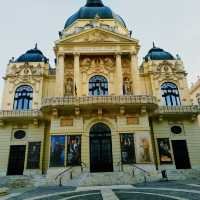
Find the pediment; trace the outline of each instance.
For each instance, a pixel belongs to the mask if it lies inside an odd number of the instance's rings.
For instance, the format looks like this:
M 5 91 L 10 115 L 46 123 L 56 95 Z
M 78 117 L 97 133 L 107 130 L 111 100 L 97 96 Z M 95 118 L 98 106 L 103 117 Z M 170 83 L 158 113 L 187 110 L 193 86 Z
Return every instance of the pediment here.
M 98 43 L 106 43 L 104 42 L 113 43 L 124 43 L 122 42 L 129 43 L 138 43 L 138 40 L 133 39 L 122 35 L 120 34 L 96 28 L 97 29 L 88 30 L 72 36 L 69 36 L 63 39 L 58 41 L 58 44 L 71 43 Z

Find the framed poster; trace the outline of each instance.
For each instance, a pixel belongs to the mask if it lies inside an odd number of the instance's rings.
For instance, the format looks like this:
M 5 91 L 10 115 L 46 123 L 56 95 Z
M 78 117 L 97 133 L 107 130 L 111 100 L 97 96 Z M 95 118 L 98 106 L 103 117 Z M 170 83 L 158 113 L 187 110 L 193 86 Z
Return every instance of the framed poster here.
M 40 167 L 40 156 L 41 142 L 29 142 L 28 145 L 28 152 L 27 165 L 27 169 L 39 169 Z
M 172 162 L 171 150 L 170 145 L 169 138 L 159 138 L 158 140 L 157 138 L 158 146 L 160 160 L 160 164 L 172 164 L 173 160 Z
M 65 152 L 65 136 L 61 136 L 63 135 L 59 136 L 51 136 L 51 142 L 50 159 L 50 167 L 60 167 L 64 166 Z
M 75 166 L 77 165 L 81 165 L 81 136 L 79 135 L 75 135 L 73 136 L 67 136 L 67 165 L 71 165 Z
M 134 138 L 133 134 L 120 134 L 121 151 L 121 159 L 123 164 L 131 164 L 135 163 L 135 157 L 134 142 Z
M 150 140 L 150 136 L 149 133 L 138 133 L 140 134 L 135 134 L 135 139 L 136 143 L 135 141 L 136 147 L 136 157 L 137 163 L 143 163 L 141 164 L 150 163 L 152 162 L 150 151 L 151 152 Z

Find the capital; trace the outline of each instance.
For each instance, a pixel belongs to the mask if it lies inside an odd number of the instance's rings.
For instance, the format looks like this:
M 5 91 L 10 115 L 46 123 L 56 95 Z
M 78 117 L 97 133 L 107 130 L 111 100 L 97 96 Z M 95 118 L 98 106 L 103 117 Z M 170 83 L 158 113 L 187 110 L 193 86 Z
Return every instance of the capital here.
M 60 57 L 64 57 L 66 55 L 63 53 L 58 53 L 58 59 Z
M 137 56 L 136 52 L 134 51 L 132 51 L 128 53 L 132 56 Z
M 121 56 L 122 54 L 122 52 L 118 51 L 116 52 L 115 53 L 116 56 Z
M 73 55 L 76 56 L 80 56 L 80 52 L 73 52 Z

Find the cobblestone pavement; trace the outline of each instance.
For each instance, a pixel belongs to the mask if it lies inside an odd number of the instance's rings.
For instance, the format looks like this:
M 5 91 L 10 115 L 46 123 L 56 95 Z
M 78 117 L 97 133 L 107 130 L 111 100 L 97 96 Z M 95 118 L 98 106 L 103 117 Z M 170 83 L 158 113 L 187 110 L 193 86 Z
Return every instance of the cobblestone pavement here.
M 12 192 L 9 196 L 0 198 L 2 200 L 69 200 L 67 199 L 74 200 L 200 200 L 200 184 L 192 182 L 183 182 L 169 181 L 167 182 L 156 182 L 143 184 L 139 184 L 134 186 L 130 185 L 115 186 L 83 187 L 76 188 L 72 187 L 42 187 L 28 190 L 24 191 L 20 190 Z

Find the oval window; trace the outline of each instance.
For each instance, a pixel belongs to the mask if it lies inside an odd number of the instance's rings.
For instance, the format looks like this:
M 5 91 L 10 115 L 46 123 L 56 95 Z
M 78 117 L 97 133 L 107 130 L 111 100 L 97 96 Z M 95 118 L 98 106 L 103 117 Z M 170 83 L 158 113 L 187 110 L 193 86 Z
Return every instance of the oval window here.
M 17 130 L 14 134 L 14 138 L 17 139 L 23 139 L 26 135 L 26 133 L 24 131 L 20 130 L 18 132 Z
M 179 134 L 182 133 L 182 128 L 179 126 L 175 126 L 171 127 L 171 132 L 175 134 Z

